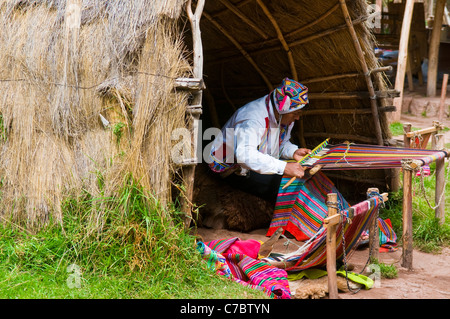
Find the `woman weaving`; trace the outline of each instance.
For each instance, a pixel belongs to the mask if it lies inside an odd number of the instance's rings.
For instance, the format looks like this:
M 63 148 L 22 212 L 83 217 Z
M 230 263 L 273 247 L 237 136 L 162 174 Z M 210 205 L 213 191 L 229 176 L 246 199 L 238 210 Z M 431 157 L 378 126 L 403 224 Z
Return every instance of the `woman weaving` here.
M 209 166 L 212 171 L 219 174 L 228 183 L 232 186 L 260 197 L 275 202 L 283 175 L 300 178 L 304 177 L 304 170 L 297 162 L 312 150 L 300 148 L 290 142 L 291 132 L 294 125 L 294 121 L 299 119 L 301 110 L 308 104 L 308 89 L 303 85 L 286 77 L 280 85 L 267 95 L 249 103 L 237 110 L 222 128 L 222 134 L 216 137 L 211 147 Z M 287 162 L 280 159 L 294 159 L 296 162 Z

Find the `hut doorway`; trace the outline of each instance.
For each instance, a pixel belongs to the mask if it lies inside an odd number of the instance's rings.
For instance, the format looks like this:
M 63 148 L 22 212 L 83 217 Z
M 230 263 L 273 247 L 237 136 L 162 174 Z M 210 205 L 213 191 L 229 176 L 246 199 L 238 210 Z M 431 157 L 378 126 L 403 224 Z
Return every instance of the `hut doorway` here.
M 247 103 L 267 94 L 287 76 L 297 80 L 308 87 L 310 103 L 305 109 L 292 134 L 292 142 L 302 147 L 313 148 L 329 137 L 334 144 L 348 141 L 365 144 L 389 145 L 390 134 L 385 112 L 393 111 L 390 101 L 398 92 L 388 89 L 385 75 L 374 53 L 374 40 L 368 6 L 365 0 L 351 1 L 340 0 L 332 1 L 282 0 L 278 1 L 256 0 L 228 0 L 210 1 L 206 0 L 201 22 L 204 61 L 204 79 L 206 86 L 203 96 L 202 130 L 212 127 L 221 128 L 235 110 Z M 329 176 L 344 195 L 355 202 L 365 198 L 367 187 L 379 187 L 384 190 L 389 188 L 392 177 L 388 171 L 345 171 Z M 203 140 L 204 146 L 212 140 Z

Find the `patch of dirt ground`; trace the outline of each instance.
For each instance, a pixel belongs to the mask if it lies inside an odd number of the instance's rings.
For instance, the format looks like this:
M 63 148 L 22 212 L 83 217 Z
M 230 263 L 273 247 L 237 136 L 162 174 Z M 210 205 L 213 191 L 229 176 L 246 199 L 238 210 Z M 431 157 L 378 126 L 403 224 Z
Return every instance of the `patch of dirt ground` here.
M 381 279 L 372 289 L 366 290 L 361 290 L 356 294 L 349 292 L 339 292 L 339 298 L 344 299 L 450 299 L 450 248 L 443 248 L 441 252 L 437 254 L 426 253 L 416 250 L 413 253 L 413 269 L 409 270 L 401 266 L 402 252 L 401 245 L 396 252 L 389 252 L 379 253 L 379 258 L 380 262 L 390 265 L 394 265 L 398 270 L 398 277 L 394 279 Z M 265 236 L 267 229 L 262 229 L 247 233 L 242 233 L 219 229 L 198 229 L 198 233 L 206 242 L 215 239 L 238 237 L 244 240 L 249 239 L 259 240 L 263 242 L 269 238 Z M 410 115 L 402 114 L 400 123 L 411 123 L 413 127 L 422 128 L 430 127 L 436 118 L 428 117 L 424 117 L 420 115 Z M 348 262 L 355 266 L 354 271 L 359 273 L 366 264 L 369 254 L 369 249 L 366 247 L 355 251 Z M 302 244 L 292 239 L 288 241 L 284 238 L 280 238 L 274 246 L 273 252 L 286 253 L 294 251 Z M 450 143 L 450 131 L 444 132 L 445 138 L 445 143 Z M 443 123 L 445 127 L 450 127 L 450 117 L 445 117 Z M 394 137 L 398 139 L 402 139 L 402 137 Z

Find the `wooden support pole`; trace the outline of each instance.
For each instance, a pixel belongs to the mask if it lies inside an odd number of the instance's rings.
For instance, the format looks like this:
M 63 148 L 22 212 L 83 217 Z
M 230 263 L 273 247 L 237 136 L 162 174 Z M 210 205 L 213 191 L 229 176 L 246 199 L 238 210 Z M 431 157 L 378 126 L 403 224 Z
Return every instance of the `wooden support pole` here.
M 435 173 L 436 177 L 435 196 L 435 205 L 437 206 L 435 209 L 435 216 L 439 221 L 441 225 L 445 223 L 445 163 L 445 158 L 436 161 L 436 168 Z M 444 150 L 444 136 L 445 135 L 441 134 L 434 135 L 436 148 L 438 150 Z
M 436 97 L 436 88 L 439 54 L 440 41 L 441 29 L 443 21 L 444 9 L 447 0 L 437 0 L 434 19 L 434 23 L 431 35 L 428 57 L 429 61 L 428 64 L 427 87 L 427 97 Z
M 441 97 L 439 107 L 439 113 L 438 118 L 439 122 L 442 122 L 444 118 L 445 113 L 444 110 L 446 95 L 449 74 L 445 73 L 447 74 L 444 74 L 441 92 Z
M 337 279 L 336 270 L 336 234 L 337 224 L 331 223 L 327 228 L 326 245 L 327 261 L 328 285 L 328 291 L 330 299 L 337 299 L 338 297 Z M 337 193 L 331 193 L 327 195 L 328 218 L 332 217 L 338 213 L 337 208 Z
M 277 34 L 277 36 L 283 48 L 286 52 L 288 59 L 291 71 L 292 77 L 295 81 L 298 81 L 298 76 L 292 52 L 289 46 L 286 42 L 282 32 L 277 22 L 267 7 L 263 2 L 262 0 L 255 0 L 264 12 L 269 20 L 272 24 Z
M 231 41 L 240 52 L 254 68 L 258 74 L 259 74 L 267 86 L 268 89 L 271 90 L 273 89 L 273 86 L 268 78 L 249 54 L 238 41 L 234 38 L 230 32 L 229 32 L 213 19 L 214 18 L 205 12 L 203 12 L 203 16 L 209 20 L 223 35 Z
M 400 97 L 394 99 L 394 105 L 397 109 L 395 113 L 392 113 L 393 117 L 392 121 L 399 121 L 401 117 L 402 106 L 405 76 L 407 66 L 408 52 L 408 45 L 409 41 L 411 24 L 413 12 L 414 4 L 415 0 L 407 0 L 405 6 L 404 14 L 402 24 L 399 47 L 396 78 L 395 81 L 395 89 L 400 91 Z
M 261 29 L 252 21 L 238 8 L 233 4 L 227 0 L 219 0 L 220 2 L 236 15 L 250 27 L 256 32 L 264 39 L 268 39 L 270 37 Z
M 362 70 L 364 74 L 369 93 L 373 119 L 375 128 L 375 133 L 377 140 L 378 145 L 384 145 L 384 144 L 379 116 L 376 96 L 375 91 L 368 67 L 366 62 L 365 55 L 362 49 L 357 35 L 352 22 L 345 0 L 340 0 L 341 8 L 349 31 L 353 40 L 354 47 L 357 53 Z
M 406 123 L 403 125 L 404 135 L 404 147 L 406 148 L 410 148 L 411 146 L 411 136 L 407 133 L 410 133 L 412 128 L 412 124 L 408 123 Z
M 378 219 L 379 213 L 378 208 L 369 226 L 369 249 L 371 258 L 375 261 L 379 259 L 379 236 Z M 374 193 L 379 193 L 379 189 L 377 188 L 369 188 L 367 191 L 367 197 L 370 198 L 370 194 L 376 192 Z
M 198 79 L 203 79 L 203 50 L 200 27 L 200 22 L 205 2 L 205 0 L 199 0 L 194 13 L 192 10 L 192 0 L 189 0 L 186 9 L 191 25 L 193 40 L 193 58 L 194 56 L 193 73 L 194 77 Z M 185 198 L 181 204 L 181 211 L 185 213 L 185 220 L 184 222 L 186 230 L 190 226 L 192 219 L 192 206 L 193 192 L 196 163 L 196 161 L 190 165 L 183 167 L 183 175 L 185 191 Z M 190 119 L 192 130 L 193 147 L 194 157 L 197 157 L 198 137 L 198 122 L 201 112 L 191 112 L 188 115 Z M 192 105 L 199 105 L 201 111 L 202 95 L 202 90 L 198 90 L 193 95 Z
M 402 260 L 401 265 L 409 270 L 412 270 L 413 262 L 413 240 L 412 217 L 412 175 L 414 171 L 414 165 L 411 165 L 412 160 L 408 159 L 402 159 L 403 177 L 403 235 L 402 239 L 403 243 Z

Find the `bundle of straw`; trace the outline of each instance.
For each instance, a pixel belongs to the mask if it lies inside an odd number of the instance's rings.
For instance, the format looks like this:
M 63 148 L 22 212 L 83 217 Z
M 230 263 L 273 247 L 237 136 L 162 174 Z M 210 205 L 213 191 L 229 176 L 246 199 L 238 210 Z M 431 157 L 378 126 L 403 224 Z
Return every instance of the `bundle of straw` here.
M 112 195 L 124 178 L 131 175 L 165 202 L 170 198 L 170 182 L 174 166 L 170 159 L 170 132 L 176 127 L 184 127 L 184 112 L 187 102 L 187 94 L 173 91 L 174 79 L 190 72 L 177 28 L 177 21 L 186 0 L 158 1 L 49 0 L 39 1 L 10 0 L 0 2 L 0 49 L 0 113 L 6 138 L 0 141 L 0 173 L 2 177 L 0 215 L 32 227 L 40 226 L 51 218 L 61 222 L 61 204 L 65 197 L 87 191 L 92 194 Z M 100 114 L 110 123 L 105 127 L 99 119 Z M 97 183 L 101 174 L 103 183 Z

